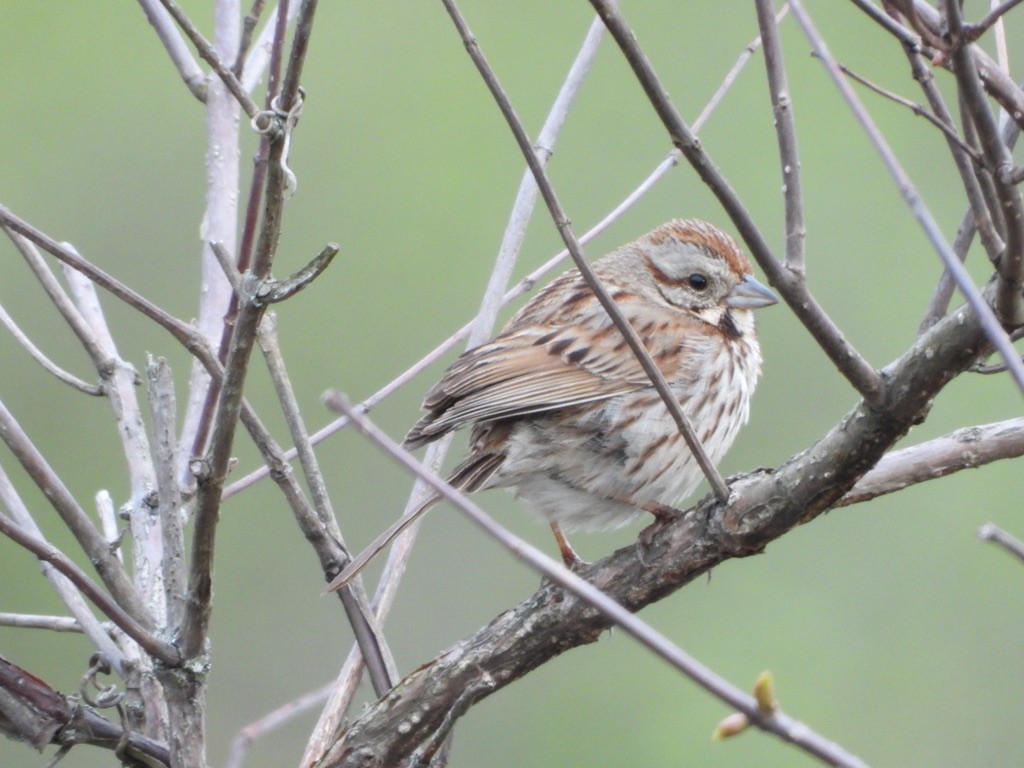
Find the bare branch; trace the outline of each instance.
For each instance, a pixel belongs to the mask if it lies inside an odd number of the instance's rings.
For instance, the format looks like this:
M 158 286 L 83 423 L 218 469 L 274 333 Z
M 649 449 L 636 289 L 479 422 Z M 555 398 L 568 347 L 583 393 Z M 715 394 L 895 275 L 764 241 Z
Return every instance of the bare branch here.
M 147 362 L 146 374 L 148 398 L 152 423 L 156 482 L 158 499 L 157 514 L 160 523 L 163 554 L 159 564 L 162 572 L 167 627 L 179 627 L 184 614 L 184 600 L 186 588 L 182 498 L 177 480 L 176 401 L 170 368 L 164 358 L 153 359 L 151 355 Z
M 839 70 L 838 66 L 799 0 L 791 0 L 793 13 L 818 56 L 829 72 L 837 88 L 876 149 L 910 209 L 972 308 L 978 314 L 990 340 L 1006 361 L 1019 388 L 1024 394 L 1024 366 L 1018 358 L 1010 340 L 989 304 L 974 285 L 969 275 L 944 238 L 936 222 L 922 200 L 887 142 Z
M 990 29 L 995 24 L 1001 20 L 1003 16 L 1015 7 L 1020 4 L 1021 0 L 1007 0 L 992 9 L 988 14 L 975 24 L 964 24 L 963 29 L 967 39 L 973 42 L 978 39 Z
M 5 443 L 66 524 L 86 553 L 117 602 L 136 621 L 148 628 L 153 626 L 153 622 L 124 569 L 104 538 L 37 448 L 22 429 L 4 403 L 0 400 L 0 437 Z
M 237 77 L 241 77 L 245 59 L 251 46 L 254 31 L 265 4 L 265 0 L 254 0 L 250 10 L 243 20 L 242 25 L 242 32 L 235 60 L 231 70 Z M 245 92 L 249 92 L 253 89 L 247 87 Z
M 499 525 L 474 503 L 435 474 L 421 467 L 414 458 L 355 410 L 341 394 L 331 396 L 331 405 L 346 413 L 359 431 L 371 440 L 391 459 L 423 480 L 517 558 L 525 562 L 552 583 L 540 589 L 547 599 L 586 604 L 605 617 L 597 623 L 611 622 L 709 692 L 748 716 L 755 725 L 788 741 L 831 765 L 848 766 L 866 766 L 863 762 L 781 712 L 766 714 L 754 698 L 731 684 L 678 647 L 605 592 L 611 585 L 594 573 L 594 565 L 584 571 L 591 579 L 585 580 Z M 451 708 L 460 702 L 459 709 L 452 710 L 453 719 L 461 716 L 467 707 L 495 691 L 499 681 L 471 660 L 477 655 L 470 651 L 471 639 L 456 652 L 450 651 L 405 678 L 400 696 L 410 693 L 420 698 L 420 704 L 435 698 L 422 689 L 422 673 L 427 670 L 435 676 L 455 662 L 465 670 L 452 676 L 459 678 L 460 692 L 446 705 Z M 320 766 L 349 765 L 347 758 L 364 759 L 370 755 L 365 746 L 355 750 L 345 738 L 364 737 L 359 728 L 366 723 L 373 732 L 379 726 L 369 714 L 382 715 L 376 705 L 349 727 L 347 734 L 326 755 Z M 406 751 L 410 745 L 409 731 L 418 731 L 421 739 L 427 734 L 428 743 L 435 743 L 437 736 L 429 732 L 448 721 L 447 709 L 442 709 L 440 719 L 434 714 L 423 717 L 433 722 L 425 729 L 418 728 L 419 722 L 397 738 L 389 749 L 401 742 Z M 397 762 L 397 753 L 382 753 L 374 756 L 382 765 Z M 493 630 L 510 614 L 506 614 L 484 630 Z M 384 699 L 384 709 L 391 709 L 391 703 Z M 555 597 L 563 589 L 569 594 Z M 534 608 L 540 607 L 537 601 L 531 601 Z M 634 549 L 634 557 L 643 557 Z
M 147 627 L 139 622 L 106 594 L 72 561 L 55 547 L 31 535 L 5 515 L 0 515 L 0 532 L 41 560 L 52 565 L 65 576 L 123 631 L 155 658 L 172 667 L 181 663 L 181 656 L 173 645 L 157 638 L 149 632 Z
M 189 596 L 182 634 L 182 650 L 187 657 L 199 652 L 205 641 L 211 611 L 213 550 L 222 492 L 237 423 L 242 407 L 242 393 L 257 330 L 264 308 L 247 298 L 241 302 L 227 358 L 206 460 L 210 472 L 198 483 L 189 583 Z M 269 275 L 278 242 L 287 184 L 285 161 L 289 134 L 280 134 L 271 143 L 261 229 L 250 270 L 255 281 L 262 281 Z M 286 113 L 299 104 L 298 82 L 317 5 L 316 0 L 307 0 L 300 11 L 289 64 L 279 102 L 280 108 Z
M 74 617 L 66 616 L 19 614 L 14 613 L 0 612 L 0 625 L 14 628 L 37 629 L 68 633 L 82 633 L 82 627 Z
M 722 100 L 750 58 L 762 44 L 762 39 L 760 35 L 748 44 L 743 50 L 709 101 L 693 123 L 692 130 L 694 134 L 699 134 L 704 124 Z M 789 12 L 789 5 L 786 1 L 774 16 L 774 22 L 777 26 Z M 677 148 L 673 153 L 681 154 Z
M 661 598 L 725 560 L 761 552 L 768 542 L 829 509 L 880 459 L 886 449 L 925 417 L 937 392 L 987 351 L 986 335 L 970 307 L 961 307 L 924 334 L 902 357 L 885 370 L 893 396 L 883 410 L 862 401 L 813 446 L 788 460 L 776 471 L 761 470 L 733 479 L 731 500 L 724 504 L 710 497 L 655 533 L 647 547 L 626 547 L 582 571 L 580 575 L 632 612 Z M 570 581 L 564 577 L 517 606 L 413 673 L 385 699 L 374 704 L 343 733 L 325 766 L 348 765 L 370 757 L 388 765 L 428 740 L 474 681 L 491 680 L 489 688 L 474 688 L 474 698 L 483 698 L 573 646 L 594 641 L 611 621 L 562 590 Z M 388 455 L 418 474 L 416 461 L 375 432 Z M 432 486 L 466 513 L 475 506 L 450 493 L 438 479 Z M 517 555 L 536 567 L 542 561 L 517 545 Z M 516 637 L 516 653 L 507 653 L 507 637 Z M 736 707 L 749 716 L 764 718 L 764 713 Z M 474 515 L 474 521 L 490 530 L 494 526 Z M 427 713 L 413 724 L 410 713 Z M 371 427 L 361 418 L 363 430 Z M 427 700 L 424 685 L 431 689 Z
M 995 423 L 963 428 L 939 438 L 886 454 L 873 469 L 863 476 L 856 484 L 835 506 L 840 507 L 858 503 L 966 469 L 975 468 L 994 461 L 1024 456 L 1024 417 Z
M 205 103 L 207 95 L 206 77 L 189 50 L 179 31 L 175 28 L 170 14 L 159 4 L 158 0 L 138 0 L 149 22 L 154 28 L 157 35 L 186 86 L 196 99 Z
M 929 123 L 940 130 L 948 140 L 954 143 L 973 160 L 980 163 L 983 159 L 978 151 L 967 143 L 958 135 L 950 122 L 945 122 L 931 113 L 922 105 L 905 98 L 892 91 L 888 90 L 851 70 L 839 62 L 838 67 L 842 73 L 879 95 L 910 110 L 915 116 L 922 117 Z
M 785 268 L 773 255 L 759 230 L 737 194 L 707 156 L 693 132 L 688 128 L 673 105 L 636 38 L 612 0 L 591 0 L 592 5 L 600 15 L 622 51 L 667 131 L 671 140 L 718 199 L 733 222 L 752 255 L 766 274 L 771 285 L 777 289 L 832 362 L 862 396 L 877 405 L 884 399 L 883 384 L 877 372 L 859 354 L 808 291 L 801 275 Z
M 113 500 L 109 492 L 101 489 L 95 495 L 96 510 L 102 533 L 112 549 L 115 549 L 115 554 L 120 562 L 124 563 L 122 543 L 123 531 L 119 530 L 117 513 L 115 510 Z
M 80 256 L 74 249 L 63 243 L 58 242 L 19 217 L 4 206 L 0 205 L 0 224 L 5 230 L 19 234 L 68 265 L 89 277 L 92 281 L 147 317 L 169 332 L 188 349 L 195 353 L 194 347 L 202 341 L 190 327 L 106 272 Z
M 73 583 L 48 563 L 43 562 L 40 567 L 44 575 L 77 622 L 86 636 L 100 652 L 104 654 L 119 673 L 124 669 L 124 655 L 107 630 L 96 618 L 88 604 Z M 0 502 L 8 511 L 15 524 L 38 540 L 45 541 L 45 537 L 17 492 L 5 471 L 0 465 Z
M 216 353 L 218 362 L 224 363 L 236 308 L 236 297 L 211 254 L 209 243 L 218 241 L 231 253 L 235 250 L 237 239 L 238 198 L 240 175 L 239 107 L 225 83 L 218 79 L 211 79 L 206 114 L 206 176 L 205 205 L 200 231 L 203 241 L 197 326 L 199 334 Z M 194 479 L 188 470 L 190 460 L 203 455 L 209 435 L 213 408 L 219 393 L 217 382 L 212 380 L 205 364 L 197 362 L 192 365 L 186 396 L 186 406 L 180 434 L 182 449 L 178 453 L 180 486 L 189 492 L 193 491 Z M 223 62 L 236 56 L 240 35 L 239 24 L 240 0 L 217 2 L 214 7 L 214 43 L 217 55 Z
M 786 268 L 801 274 L 805 271 L 804 245 L 806 234 L 801 173 L 792 104 L 777 26 L 777 21 L 773 15 L 770 0 L 757 0 L 756 7 L 763 48 L 780 158 L 785 202 L 786 234 Z
M 968 112 L 977 131 L 981 146 L 990 167 L 1000 210 L 1004 216 L 1006 248 L 996 264 L 998 276 L 995 307 L 999 319 L 1013 328 L 1024 323 L 1024 297 L 1021 290 L 1024 285 L 1024 204 L 1019 188 L 1009 179 L 1014 167 L 1012 155 L 1001 137 L 993 114 L 986 102 L 973 53 L 973 46 L 961 44 L 965 31 L 959 5 L 955 0 L 947 0 L 944 6 L 954 44 L 951 57 L 955 76 Z M 1018 371 L 1013 372 L 1019 386 L 1024 390 L 1024 367 L 1018 363 Z
M 39 750 L 50 743 L 64 745 L 65 750 L 82 743 L 118 751 L 117 758 L 123 761 L 152 768 L 169 767 L 172 762 L 167 747 L 136 733 L 124 733 L 121 726 L 112 723 L 99 715 L 90 707 L 83 707 L 77 696 L 72 697 L 61 694 L 38 677 L 0 657 L 0 726 L 4 731 L 29 742 Z
M 289 428 L 290 435 L 298 450 L 301 467 L 313 500 L 312 506 L 303 495 L 291 497 L 296 503 L 292 510 L 302 529 L 319 528 L 319 535 L 310 538 L 328 580 L 337 572 L 338 564 L 350 559 L 341 534 L 318 461 L 310 443 L 305 425 L 278 343 L 275 318 L 271 312 L 263 317 L 257 340 L 264 357 Z M 371 610 L 362 583 L 357 583 L 338 593 L 366 662 L 374 690 L 381 697 L 399 680 L 395 662 Z
M 0 322 L 5 326 L 15 339 L 43 369 L 64 383 L 90 396 L 102 396 L 104 391 L 102 386 L 86 382 L 61 368 L 53 362 L 40 350 L 36 347 L 28 336 L 24 333 L 2 305 L 0 305 Z
M 245 62 L 242 78 L 242 82 L 247 92 L 252 92 L 267 66 L 271 62 L 275 51 L 279 49 L 276 40 L 283 40 L 283 30 L 293 20 L 301 5 L 302 1 L 288 2 L 281 2 L 272 10 L 262 31 L 254 44 Z M 276 80 L 272 70 L 267 92 L 272 94 L 277 92 Z
M 175 0 L 158 0 L 193 44 L 201 57 L 208 63 L 250 118 L 254 118 L 260 111 L 230 68 L 223 61 L 213 46 L 199 31 L 187 16 Z
M 42 288 L 80 343 L 104 381 L 116 363 L 105 351 L 100 344 L 94 331 L 54 275 L 41 254 L 29 237 L 25 237 L 9 228 L 3 229 L 24 259 Z M 79 259 L 81 258 L 69 243 L 60 246 Z
M 323 250 L 306 265 L 284 280 L 268 280 L 256 290 L 254 299 L 265 304 L 277 303 L 286 300 L 306 287 L 322 273 L 329 265 L 339 250 L 339 245 L 331 243 L 325 246 Z
M 324 702 L 334 687 L 333 682 L 305 694 L 281 706 L 254 722 L 242 728 L 232 743 L 231 748 L 224 764 L 225 768 L 241 768 L 254 742 L 267 736 L 279 728 Z
M 1024 562 L 1024 543 L 1019 540 L 990 522 L 982 525 L 978 531 L 978 535 L 981 540 L 995 543 L 1020 560 Z
M 63 264 L 64 272 L 82 317 L 95 337 L 97 345 L 103 353 L 103 359 L 93 362 L 111 365 L 106 373 L 108 398 L 114 413 L 116 427 L 128 468 L 131 493 L 129 521 L 133 542 L 132 548 L 134 581 L 152 616 L 164 616 L 166 611 L 162 581 L 159 565 L 163 558 L 163 545 L 157 519 L 151 514 L 154 500 L 151 495 L 156 489 L 157 484 L 151 451 L 136 391 L 137 373 L 133 367 L 121 358 L 109 328 L 93 283 L 80 273 Z
M 241 295 L 242 289 L 242 277 L 230 254 L 222 243 L 217 241 L 213 241 L 208 244 L 211 252 L 214 256 L 224 275 L 231 286 L 235 296 Z
M 852 0 L 877 22 L 882 18 L 888 20 L 882 27 L 919 52 L 936 62 L 948 66 L 948 45 L 943 39 L 942 23 L 938 11 L 923 0 L 889 0 L 889 5 L 902 11 L 917 32 L 927 40 L 928 46 L 924 45 L 920 37 L 882 13 L 867 0 Z M 1020 126 L 1024 121 L 1024 94 L 1008 74 L 981 48 L 976 45 L 970 45 L 972 53 L 978 63 L 978 74 L 984 87 L 1000 105 L 1008 117 Z

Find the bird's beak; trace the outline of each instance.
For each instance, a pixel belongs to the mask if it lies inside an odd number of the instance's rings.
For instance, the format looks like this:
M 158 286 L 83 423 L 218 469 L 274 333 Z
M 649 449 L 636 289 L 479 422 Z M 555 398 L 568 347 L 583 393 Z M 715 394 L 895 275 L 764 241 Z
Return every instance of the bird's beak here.
M 752 276 L 748 276 L 733 289 L 726 297 L 725 303 L 729 308 L 744 309 L 756 309 L 766 307 L 778 303 L 779 299 L 772 291 L 760 283 Z

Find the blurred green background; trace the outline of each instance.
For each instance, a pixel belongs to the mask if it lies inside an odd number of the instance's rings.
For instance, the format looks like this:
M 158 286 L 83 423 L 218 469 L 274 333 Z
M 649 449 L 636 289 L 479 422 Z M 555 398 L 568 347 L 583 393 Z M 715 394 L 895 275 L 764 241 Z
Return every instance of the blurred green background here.
M 1008 556 L 974 537 L 986 519 L 1023 535 L 1020 465 L 1008 461 L 825 516 L 770 546 L 764 556 L 731 562 L 643 613 L 645 619 L 733 682 L 748 689 L 763 669 L 774 671 L 783 708 L 875 765 L 1019 765 L 1023 698 L 1024 570 Z M 300 187 L 288 206 L 276 274 L 287 274 L 333 240 L 343 248 L 333 267 L 310 289 L 278 309 L 284 351 L 310 426 L 330 420 L 318 397 L 331 386 L 362 400 L 469 319 L 478 306 L 524 164 L 440 4 L 324 2 L 319 11 L 304 83 L 308 97 L 291 156 Z M 10 2 L 0 4 L 0 86 L 7 110 L 0 127 L 0 202 L 181 317 L 196 312 L 204 167 L 204 113 L 181 84 L 137 5 Z M 452 766 L 812 765 L 811 759 L 757 732 L 717 745 L 708 737 L 727 710 L 617 631 L 568 654 L 474 708 L 458 726 Z M 810 281 L 817 297 L 872 364 L 885 365 L 909 345 L 940 270 L 938 261 L 791 19 L 783 32 L 805 177 Z M 321 573 L 275 487 L 266 482 L 228 501 L 219 535 L 209 703 L 210 764 L 219 766 L 239 728 L 335 675 L 352 641 L 337 601 L 320 597 Z M 387 631 L 401 669 L 411 670 L 534 590 L 539 580 L 444 507 L 428 518 Z M 662 129 L 613 44 L 607 42 L 558 143 L 550 173 L 578 230 L 588 227 L 624 197 L 670 150 Z M 778 464 L 828 430 L 857 398 L 782 305 L 760 315 L 766 369 L 750 422 L 723 466 L 726 473 Z M 122 504 L 128 491 L 124 465 L 107 402 L 74 395 L 44 373 L 2 332 L 0 394 L 85 506 L 104 487 Z M 466 1 L 462 9 L 528 128 L 538 130 L 592 18 L 587 3 Z M 757 29 L 751 4 L 708 2 L 625 4 L 625 11 L 683 116 L 693 120 Z M 783 245 L 781 182 L 762 62 L 758 53 L 700 136 L 780 253 Z M 401 511 L 410 481 L 360 438 L 344 432 L 319 450 L 347 541 L 361 547 Z M 909 112 L 865 93 L 868 105 L 950 239 L 965 208 L 941 135 Z M 900 48 L 844 3 L 808 4 L 837 56 L 860 73 L 920 101 Z M 0 246 L 0 300 L 47 353 L 89 380 L 88 363 L 8 243 Z M 674 216 L 698 216 L 729 225 L 719 206 L 687 167 L 680 166 L 587 250 L 596 256 Z M 1020 413 L 1020 393 L 1001 376 L 954 381 L 909 442 Z M 79 637 L 0 628 L 0 654 L 68 692 L 76 687 L 91 648 Z M 62 610 L 24 551 L 0 541 L 0 610 L 42 613 Z M 107 297 L 105 304 L 123 355 L 141 369 L 147 352 L 168 357 L 183 393 L 190 361 L 167 336 Z M 247 766 L 295 765 L 316 715 L 309 714 L 255 745 Z M 443 363 L 373 411 L 374 418 L 396 438 L 416 419 L 420 397 Z M 503 523 L 553 553 L 547 530 L 503 493 L 479 497 Z M 559 249 L 555 229 L 539 210 L 515 273 L 521 277 Z M 71 547 L 55 516 L 4 449 L 0 457 L 53 542 Z M 282 442 L 286 439 L 261 362 L 256 359 L 249 395 Z M 584 557 L 596 558 L 636 536 L 632 531 L 575 537 Z M 3 768 L 39 765 L 45 759 L 5 739 L 0 745 Z M 111 754 L 81 747 L 62 766 L 112 766 Z M 185 8 L 210 35 L 211 3 L 192 1 Z M 238 473 L 256 466 L 255 450 L 240 431 Z M 244 130 L 243 173 L 248 173 L 255 141 Z M 989 273 L 977 252 L 971 266 L 979 282 Z

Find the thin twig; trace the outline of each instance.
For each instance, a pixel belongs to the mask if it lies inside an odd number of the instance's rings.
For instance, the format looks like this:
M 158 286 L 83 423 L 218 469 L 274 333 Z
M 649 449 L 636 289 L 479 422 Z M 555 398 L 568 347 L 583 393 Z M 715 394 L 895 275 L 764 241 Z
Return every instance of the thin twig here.
M 106 489 L 102 489 L 95 494 L 94 499 L 102 533 L 110 546 L 115 550 L 115 554 L 120 562 L 124 563 L 122 539 L 125 532 L 119 528 L 117 514 L 111 494 Z
M 80 273 L 63 264 L 65 276 L 83 319 L 88 325 L 102 353 L 102 358 L 94 361 L 96 365 L 110 364 L 109 370 L 98 369 L 106 378 L 108 395 L 129 475 L 130 490 L 129 523 L 132 535 L 133 576 L 136 587 L 153 616 L 164 616 L 166 611 L 160 566 L 164 554 L 158 519 L 152 515 L 151 495 L 157 488 L 156 474 L 146 429 L 136 391 L 137 374 L 134 368 L 122 359 L 110 331 L 94 284 Z
M 251 46 L 254 31 L 265 4 L 265 0 L 253 0 L 252 8 L 242 21 L 242 32 L 237 53 L 232 70 L 236 77 L 241 77 L 245 59 Z M 246 88 L 247 93 L 251 89 Z
M 102 717 L 90 707 L 82 706 L 80 697 L 61 694 L 36 675 L 0 657 L 0 695 L 4 700 L 6 713 L 16 713 L 15 718 L 27 722 L 29 741 L 41 749 L 47 743 L 61 745 L 55 754 L 45 765 L 51 768 L 76 744 L 89 744 L 115 751 L 114 758 L 118 764 L 150 768 L 170 767 L 172 763 L 167 746 L 151 738 L 126 731 L 123 723 L 116 725 Z M 11 725 L 11 721 L 5 717 L 5 726 Z
M 954 42 L 951 59 L 961 95 L 964 99 L 989 166 L 993 169 L 992 176 L 999 209 L 1004 215 L 1006 247 L 996 265 L 998 277 L 994 309 L 1001 321 L 1013 327 L 1024 324 L 1024 298 L 1021 294 L 1024 283 L 1024 204 L 1020 189 L 1009 179 L 1014 167 L 1012 155 L 1002 139 L 994 116 L 985 98 L 974 57 L 973 46 L 959 44 L 965 32 L 959 4 L 956 0 L 948 0 L 945 4 L 950 33 Z M 1019 377 L 1014 373 L 1020 387 L 1024 392 L 1024 376 Z M 1024 375 L 1024 365 L 1018 368 Z
M 4 403 L 0 400 L 0 437 L 19 461 L 26 472 L 60 516 L 87 555 L 118 604 L 137 622 L 147 627 L 155 626 L 153 621 L 119 560 L 111 551 L 108 543 L 29 437 L 22 429 Z
M 0 225 L 24 236 L 65 263 L 86 275 L 95 283 L 166 330 L 171 336 L 199 361 L 216 382 L 221 381 L 224 375 L 223 368 L 211 352 L 204 339 L 190 324 L 183 322 L 82 257 L 72 248 L 56 241 L 0 205 Z M 243 401 L 242 412 L 242 421 L 267 461 L 276 466 L 278 461 L 283 465 L 282 453 L 279 448 L 272 452 L 267 446 L 273 444 L 268 433 L 249 404 Z
M 316 535 L 305 537 L 311 542 L 328 579 L 334 575 L 341 564 L 351 559 L 339 529 L 320 466 L 309 440 L 304 420 L 279 347 L 275 318 L 271 312 L 264 316 L 257 339 L 268 369 L 292 439 L 298 449 L 300 464 L 313 501 L 312 506 L 303 494 L 293 498 L 297 502 L 292 509 L 302 531 L 317 530 Z M 376 695 L 382 696 L 393 687 L 399 678 L 394 659 L 369 606 L 369 602 L 361 583 L 356 583 L 338 593 L 364 657 Z
M 963 155 L 950 145 L 951 154 L 960 174 L 970 204 L 962 219 L 953 243 L 953 250 L 959 261 L 964 262 L 976 230 L 980 235 L 990 260 L 995 263 L 1005 246 L 996 229 L 979 181 L 985 177 L 975 173 L 975 166 L 966 161 Z M 951 123 L 952 118 L 944 103 L 932 76 L 921 55 L 905 48 L 911 65 L 914 78 L 920 83 L 935 111 L 936 116 Z M 955 283 L 949 271 L 944 268 L 919 328 L 921 334 L 945 314 L 955 288 Z M 1020 130 L 1016 122 L 1006 120 L 1001 130 L 1004 143 L 1012 150 L 1020 134 Z
M 69 558 L 56 548 L 28 533 L 5 515 L 0 514 L 0 532 L 41 560 L 52 565 L 65 576 L 103 612 L 114 623 L 153 657 L 172 667 L 179 665 L 182 659 L 177 649 L 171 644 L 157 638 L 101 589 Z
M 943 267 L 941 274 L 918 327 L 918 335 L 922 334 L 941 319 L 947 312 L 954 292 L 956 288 L 956 284 L 950 272 Z M 959 261 L 964 262 L 976 232 L 974 210 L 969 207 L 965 212 L 957 231 L 953 244 L 953 251 Z
M 315 257 L 307 264 L 295 272 L 287 278 L 280 280 L 268 280 L 256 290 L 255 300 L 267 304 L 277 303 L 286 300 L 305 288 L 327 268 L 339 250 L 339 245 L 330 243 Z
M 211 252 L 214 256 L 224 275 L 227 279 L 235 296 L 241 295 L 242 291 L 242 277 L 230 254 L 222 243 L 218 241 L 212 241 L 208 243 Z
M 533 214 L 539 189 L 531 171 L 528 167 L 522 176 L 510 217 L 503 234 L 501 245 L 480 307 L 474 321 L 475 325 L 469 343 L 470 347 L 482 343 L 491 335 L 504 294 L 524 238 L 528 223 Z M 542 166 L 546 166 L 554 152 L 555 144 L 582 85 L 591 69 L 604 36 L 604 26 L 595 18 L 534 143 L 534 152 Z
M 82 626 L 74 617 L 66 616 L 24 614 L 0 612 L 0 626 L 28 629 L 39 629 L 67 633 L 82 633 Z
M 902 12 L 920 35 L 929 43 L 925 47 L 919 37 L 891 19 L 882 26 L 902 41 L 917 45 L 916 50 L 938 64 L 948 67 L 950 62 L 949 53 L 943 18 L 935 8 L 923 0 L 888 0 L 888 5 Z M 1002 67 L 976 44 L 970 44 L 971 51 L 978 64 L 978 74 L 986 91 L 997 101 L 1008 117 L 1022 127 L 1024 120 L 1024 93 Z M 852 0 L 874 19 L 878 20 L 879 11 L 867 0 Z
M 723 99 L 725 95 L 732 86 L 741 71 L 752 56 L 762 45 L 762 39 L 760 35 L 748 44 L 743 50 L 704 108 L 692 124 L 692 131 L 697 135 L 702 129 L 704 124 Z M 774 19 L 777 26 L 789 12 L 789 5 L 786 1 L 775 15 Z
M 158 0 L 193 44 L 200 56 L 208 63 L 237 101 L 249 118 L 254 118 L 260 111 L 257 105 L 249 96 L 229 66 L 225 64 L 212 45 L 199 31 L 184 12 L 175 0 Z
M 672 103 L 636 37 L 612 0 L 591 0 L 591 5 L 596 9 L 615 39 L 667 131 L 671 140 L 715 195 L 733 222 L 751 254 L 765 272 L 771 285 L 777 288 L 787 303 L 838 369 L 868 402 L 879 406 L 884 399 L 883 382 L 877 371 L 858 353 L 808 290 L 802 275 L 785 268 L 774 256 L 746 208 L 735 191 L 706 154 L 694 133 L 685 123 Z
M 0 321 L 8 330 L 15 339 L 41 367 L 60 381 L 85 394 L 92 396 L 102 396 L 104 392 L 103 386 L 86 382 L 61 368 L 43 353 L 20 328 L 4 307 L 0 304 Z
M 578 270 L 620 332 L 661 398 L 714 492 L 721 499 L 728 499 L 729 489 L 715 465 L 710 461 L 678 401 L 635 330 L 628 322 L 597 277 L 582 251 L 581 245 L 541 163 L 537 158 L 528 135 L 454 0 L 441 0 L 464 42 L 468 52 L 509 126 L 534 176 L 554 223 Z
M 881 8 L 872 0 L 851 0 L 852 3 L 883 29 L 890 33 L 906 46 L 919 53 L 925 53 L 925 45 L 921 37 L 912 30 L 901 24 L 891 15 Z
M 220 104 L 217 114 L 210 110 L 209 160 L 224 178 L 222 183 L 214 176 L 208 185 L 207 220 L 206 235 L 210 238 L 203 259 L 204 298 L 200 309 L 199 328 L 216 352 L 217 360 L 222 364 L 226 361 L 238 312 L 240 289 L 237 278 L 231 282 L 230 271 L 222 263 L 221 272 L 227 275 L 234 290 L 230 294 L 224 291 L 225 282 L 214 277 L 210 254 L 219 260 L 227 260 L 226 254 L 234 252 L 237 234 L 238 156 L 237 123 L 225 121 L 236 114 L 226 104 Z M 191 487 L 193 479 L 187 470 L 189 462 L 205 452 L 220 390 L 220 381 L 211 381 L 200 366 L 193 366 L 189 390 L 189 399 L 180 440 L 191 449 L 180 451 L 179 464 L 183 487 Z M 268 125 L 260 134 L 241 237 L 238 246 L 237 273 L 248 270 L 260 215 L 273 125 Z M 271 46 L 269 82 L 265 100 L 265 110 L 274 115 L 273 104 L 278 91 L 286 28 L 288 0 L 284 0 L 272 13 L 273 42 Z M 215 135 L 215 131 L 230 135 L 232 151 L 228 163 L 217 156 L 218 146 L 226 140 Z M 224 50 L 236 43 L 226 32 L 220 42 Z M 212 252 L 215 243 L 225 250 Z M 210 284 L 216 291 L 204 288 Z M 215 96 L 223 96 L 215 89 Z
M 806 234 L 801 173 L 793 108 L 777 25 L 778 21 L 772 12 L 771 0 L 757 0 L 756 7 L 763 48 L 780 158 L 785 203 L 786 237 L 786 267 L 801 275 L 805 270 L 804 246 Z
M 95 333 L 55 276 L 34 242 L 22 235 L 9 229 L 3 229 L 23 258 L 44 291 L 80 343 L 102 378 L 106 379 L 117 362 L 105 352 L 100 344 Z M 72 245 L 60 244 L 68 251 L 78 256 Z
M 168 55 L 188 89 L 201 103 L 205 103 L 207 95 L 207 87 L 205 75 L 188 48 L 180 32 L 174 25 L 173 20 L 167 10 L 159 4 L 159 0 L 138 0 L 148 20 L 155 30 Z
M 294 18 L 302 4 L 301 0 L 290 1 L 282 0 L 270 13 L 262 31 L 253 46 L 245 62 L 242 77 L 242 83 L 248 93 L 253 91 L 267 66 L 271 63 L 271 72 L 268 81 L 268 94 L 276 94 L 278 79 L 274 77 L 272 61 L 277 49 L 276 40 L 283 40 L 283 31 Z
M 1024 394 L 1024 366 L 1019 359 L 1008 336 L 991 308 L 945 240 L 938 225 L 925 205 L 887 142 L 840 71 L 826 44 L 814 26 L 799 0 L 790 0 L 793 12 L 810 43 L 830 74 L 836 86 L 875 148 L 900 191 L 908 207 L 915 216 L 932 245 L 952 275 L 985 329 L 988 338 L 1004 358 L 1019 388 Z
M 988 522 L 979 527 L 978 536 L 981 540 L 991 542 L 1001 547 L 1024 563 L 1024 543 L 992 523 Z
M 973 42 L 980 38 L 985 33 L 1008 12 L 1021 3 L 1022 0 L 1005 0 L 1007 1 L 994 8 L 984 17 L 978 22 L 974 24 L 963 24 L 963 30 L 967 39 Z
M 331 682 L 282 705 L 241 729 L 233 741 L 228 755 L 224 763 L 224 768 L 241 768 L 254 742 L 267 736 L 279 728 L 324 702 L 334 688 L 335 683 Z
M 58 242 L 16 215 L 4 206 L 0 204 L 0 227 L 23 236 L 61 261 L 86 275 L 95 283 L 172 334 L 181 343 L 190 351 L 203 341 L 187 323 L 182 322 L 137 292 L 87 260 L 66 244 Z
M 80 592 L 70 580 L 48 563 L 43 562 L 41 566 L 41 571 L 81 628 L 86 637 L 92 642 L 95 648 L 105 655 L 119 674 L 123 674 L 125 653 L 112 639 L 109 632 L 98 620 Z M 45 541 L 45 537 L 7 475 L 0 465 L 0 505 L 5 506 L 15 524 L 30 535 L 41 541 Z
M 888 90 L 853 71 L 843 64 L 838 63 L 839 70 L 844 74 L 879 95 L 909 109 L 916 116 L 921 117 L 942 132 L 948 140 L 953 142 L 974 161 L 980 163 L 984 162 L 982 156 L 976 149 L 965 142 L 956 132 L 952 125 L 941 120 L 920 104 L 907 99 L 892 91 Z
M 407 471 L 423 480 L 504 548 L 548 579 L 595 608 L 643 646 L 681 672 L 698 685 L 733 708 L 746 714 L 757 727 L 772 733 L 833 766 L 867 766 L 864 762 L 779 710 L 770 715 L 762 710 L 755 699 L 701 663 L 599 589 L 498 524 L 467 497 L 435 474 L 424 469 L 409 454 L 350 405 L 340 392 L 332 396 L 332 406 L 346 413 L 359 431 L 387 456 Z

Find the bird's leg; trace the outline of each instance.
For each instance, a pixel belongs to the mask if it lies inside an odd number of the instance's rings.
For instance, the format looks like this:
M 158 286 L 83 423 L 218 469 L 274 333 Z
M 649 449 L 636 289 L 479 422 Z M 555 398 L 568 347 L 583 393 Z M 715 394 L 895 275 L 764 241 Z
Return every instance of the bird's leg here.
M 586 561 L 579 557 L 561 530 L 557 523 L 551 522 L 550 526 L 553 533 L 561 555 L 563 562 L 567 568 L 574 571 L 583 566 L 588 564 Z
M 642 530 L 639 535 L 639 541 L 646 547 L 652 543 L 654 535 L 663 527 L 678 519 L 682 516 L 682 512 L 674 507 L 657 502 L 649 502 L 642 506 L 643 510 L 650 513 L 654 516 L 654 522 Z

